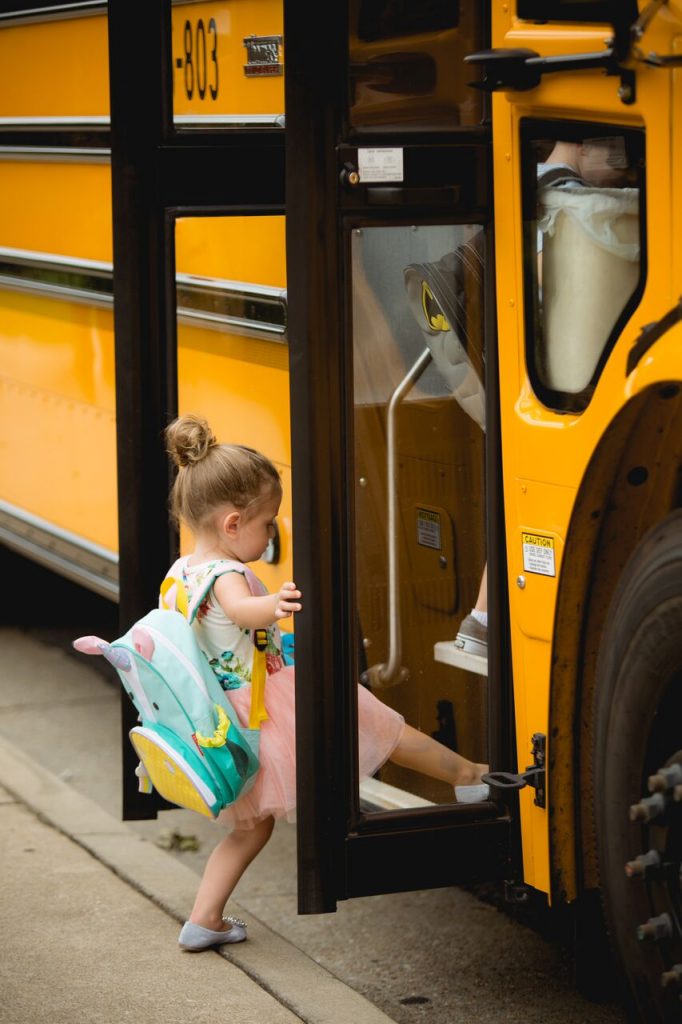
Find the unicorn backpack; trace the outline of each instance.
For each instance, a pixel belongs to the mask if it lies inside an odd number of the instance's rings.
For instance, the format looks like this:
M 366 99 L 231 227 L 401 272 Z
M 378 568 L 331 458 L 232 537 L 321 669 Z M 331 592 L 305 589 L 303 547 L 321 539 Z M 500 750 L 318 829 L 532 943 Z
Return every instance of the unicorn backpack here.
M 248 727 L 242 726 L 229 700 L 195 639 L 191 624 L 218 575 L 239 563 L 219 562 L 189 604 L 181 581 L 168 577 L 161 587 L 160 606 L 141 618 L 121 637 L 110 644 L 95 636 L 80 637 L 72 645 L 81 653 L 102 655 L 114 666 L 124 689 L 137 709 L 140 721 L 128 734 L 141 763 L 136 770 L 142 792 L 151 792 L 153 787 L 169 802 L 213 818 L 249 789 L 259 768 L 258 755 L 260 723 L 268 717 L 264 707 L 265 661 L 264 649 L 267 639 L 264 630 L 253 630 L 254 653 L 251 712 Z M 259 581 L 247 571 L 246 578 L 253 593 Z

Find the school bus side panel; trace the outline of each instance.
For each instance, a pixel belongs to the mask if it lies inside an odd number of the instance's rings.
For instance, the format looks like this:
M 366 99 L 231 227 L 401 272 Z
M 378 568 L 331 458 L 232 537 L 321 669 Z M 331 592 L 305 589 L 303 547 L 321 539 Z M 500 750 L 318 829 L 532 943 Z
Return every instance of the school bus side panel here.
M 557 593 L 564 577 L 569 578 L 575 566 L 561 561 L 577 496 L 588 466 L 610 424 L 633 392 L 626 371 L 627 356 L 642 324 L 660 317 L 671 305 L 671 237 L 667 208 L 670 180 L 663 170 L 660 189 L 648 189 L 645 210 L 647 238 L 656 240 L 646 246 L 646 278 L 640 300 L 611 351 L 587 408 L 579 414 L 553 411 L 536 398 L 528 374 L 524 299 L 523 228 L 521 213 L 521 122 L 525 119 L 564 119 L 644 128 L 647 152 L 654 152 L 660 169 L 671 167 L 669 128 L 671 112 L 659 75 L 652 69 L 643 68 L 637 77 L 637 102 L 627 107 L 619 101 L 616 82 L 599 72 L 546 76 L 535 90 L 495 94 L 493 110 L 495 166 L 497 273 L 504 478 L 517 744 L 520 772 L 528 766 L 531 736 L 539 732 L 547 737 L 550 772 L 559 764 L 566 765 L 560 788 L 551 789 L 551 798 L 564 814 L 574 795 L 570 784 L 572 719 L 560 736 L 550 726 L 552 663 L 557 631 L 565 626 L 556 620 Z M 499 14 L 495 27 L 494 46 L 528 47 L 546 55 L 601 49 L 606 33 L 600 26 L 572 35 L 570 26 L 534 26 Z M 549 812 L 535 805 L 531 789 L 520 794 L 525 882 L 543 891 L 550 892 Z M 524 533 L 552 538 L 555 552 L 555 576 L 540 575 L 528 569 L 523 550 Z M 663 37 L 657 41 L 666 53 L 671 41 Z

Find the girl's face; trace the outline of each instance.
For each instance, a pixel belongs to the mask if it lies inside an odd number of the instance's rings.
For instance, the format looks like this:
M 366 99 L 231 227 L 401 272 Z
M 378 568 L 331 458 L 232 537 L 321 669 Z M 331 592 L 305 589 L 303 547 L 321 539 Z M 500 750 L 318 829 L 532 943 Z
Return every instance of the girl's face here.
M 239 520 L 232 545 L 235 553 L 241 561 L 246 562 L 254 561 L 260 558 L 266 549 L 269 542 L 275 535 L 275 519 L 278 513 L 282 497 L 277 493 L 263 502 L 252 515 L 245 519 L 243 517 Z

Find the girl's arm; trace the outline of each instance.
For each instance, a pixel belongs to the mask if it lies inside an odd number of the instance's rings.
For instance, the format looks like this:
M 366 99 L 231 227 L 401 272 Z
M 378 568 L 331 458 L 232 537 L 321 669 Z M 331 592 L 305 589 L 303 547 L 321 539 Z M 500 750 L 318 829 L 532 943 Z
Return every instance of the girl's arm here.
M 244 576 L 237 572 L 230 572 L 217 577 L 213 588 L 221 608 L 229 619 L 237 625 L 244 629 L 266 628 L 278 620 L 287 617 L 293 612 L 302 610 L 298 599 L 302 596 L 293 582 L 285 582 L 278 593 L 259 596 L 252 595 Z

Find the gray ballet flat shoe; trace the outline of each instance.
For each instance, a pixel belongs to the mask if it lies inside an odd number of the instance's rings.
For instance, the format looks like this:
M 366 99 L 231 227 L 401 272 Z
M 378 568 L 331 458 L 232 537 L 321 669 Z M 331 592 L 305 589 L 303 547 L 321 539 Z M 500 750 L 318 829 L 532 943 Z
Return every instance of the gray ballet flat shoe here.
M 214 931 L 188 921 L 183 926 L 179 935 L 178 942 L 182 950 L 196 952 L 227 943 L 235 943 L 243 941 L 247 938 L 245 922 L 233 917 L 228 916 L 222 920 L 231 923 L 231 928 L 227 931 Z

